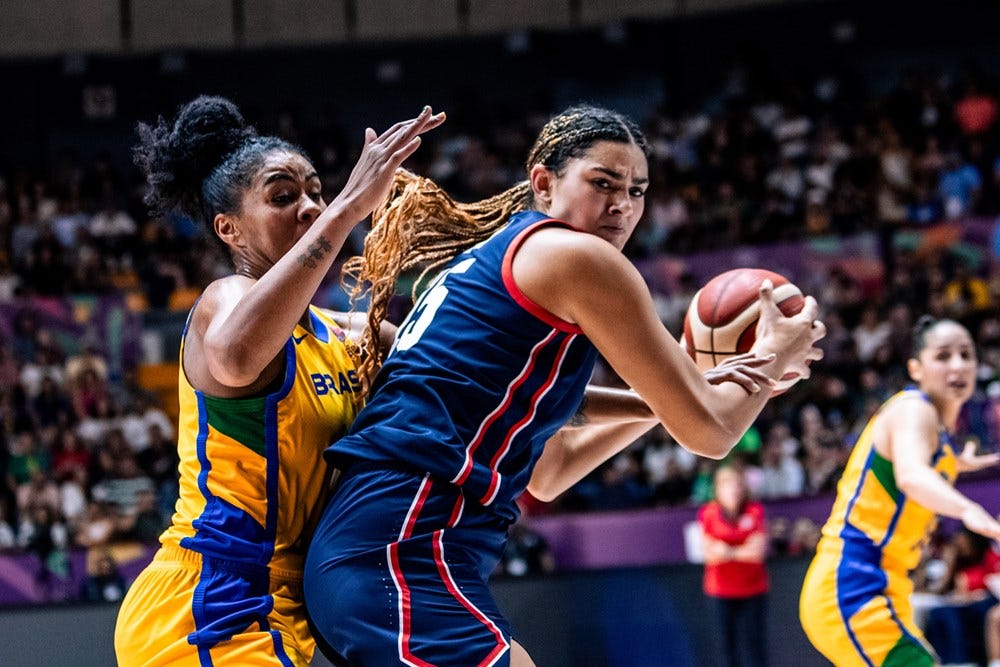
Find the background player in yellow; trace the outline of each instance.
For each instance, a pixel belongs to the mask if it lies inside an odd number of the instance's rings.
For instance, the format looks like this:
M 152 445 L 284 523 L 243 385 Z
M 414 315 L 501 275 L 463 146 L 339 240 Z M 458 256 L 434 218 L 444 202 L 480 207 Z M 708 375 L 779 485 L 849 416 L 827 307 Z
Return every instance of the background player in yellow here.
M 908 371 L 916 385 L 891 397 L 872 418 L 858 440 L 839 484 L 837 498 L 803 585 L 800 602 L 800 620 L 812 645 L 838 666 L 919 667 L 937 662 L 915 622 L 909 599 L 913 587 L 908 574 L 918 563 L 922 546 L 934 528 L 937 514 L 960 519 L 970 530 L 992 538 L 1000 538 L 1000 525 L 985 509 L 952 488 L 957 473 L 996 464 L 1000 455 L 976 456 L 974 445 L 967 445 L 960 456 L 955 456 L 953 436 L 961 408 L 974 392 L 977 363 L 973 340 L 965 327 L 953 321 L 922 317 L 915 327 Z
M 319 177 L 302 150 L 278 138 L 258 136 L 229 100 L 203 97 L 183 106 L 173 124 L 139 125 L 141 140 L 135 154 L 149 181 L 147 203 L 160 212 L 175 211 L 202 222 L 221 241 L 233 262 L 235 272 L 210 284 L 191 311 L 181 344 L 179 440 L 180 496 L 171 525 L 161 537 L 162 548 L 132 586 L 120 610 L 115 635 L 116 652 L 120 665 L 307 665 L 315 648 L 308 630 L 301 588 L 302 559 L 313 521 L 329 480 L 320 454 L 354 419 L 360 387 L 345 335 L 329 314 L 309 304 L 351 229 L 386 195 L 395 169 L 419 146 L 419 134 L 435 127 L 445 118 L 426 108 L 418 117 L 396 125 L 380 136 L 368 128 L 359 160 L 342 192 L 327 206 L 323 199 Z

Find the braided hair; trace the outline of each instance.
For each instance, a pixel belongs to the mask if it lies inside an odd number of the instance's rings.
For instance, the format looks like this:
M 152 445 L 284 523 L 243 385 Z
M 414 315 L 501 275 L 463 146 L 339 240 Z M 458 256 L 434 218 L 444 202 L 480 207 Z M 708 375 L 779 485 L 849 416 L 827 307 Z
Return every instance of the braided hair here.
M 488 238 L 507 223 L 513 214 L 533 208 L 534 202 L 530 182 L 523 181 L 496 196 L 473 203 L 458 203 L 431 180 L 400 169 L 396 174 L 389 196 L 373 213 L 373 228 L 366 238 L 363 254 L 348 260 L 343 267 L 343 278 L 351 281 L 352 304 L 370 292 L 367 325 L 361 341 L 359 375 L 366 393 L 382 362 L 382 353 L 378 344 L 380 325 L 386 316 L 391 298 L 395 295 L 397 280 L 401 273 L 423 267 L 412 289 L 414 298 L 424 280 L 466 250 Z M 607 141 L 637 145 L 649 158 L 649 147 L 638 125 L 626 116 L 608 109 L 585 105 L 571 107 L 546 122 L 529 153 L 526 164 L 527 174 L 536 165 L 542 165 L 561 177 L 570 159 L 582 157 L 596 142 Z
M 210 235 L 225 249 L 225 245 L 214 233 L 214 217 L 220 213 L 239 213 L 243 194 L 268 155 L 274 151 L 284 151 L 306 155 L 301 149 L 277 137 L 261 136 L 244 119 L 236 105 L 223 97 L 201 96 L 179 108 L 176 118 L 172 123 L 160 117 L 155 125 L 140 123 L 137 127 L 139 141 L 133 150 L 134 160 L 146 177 L 148 187 L 143 200 L 154 214 L 178 213 L 203 224 Z

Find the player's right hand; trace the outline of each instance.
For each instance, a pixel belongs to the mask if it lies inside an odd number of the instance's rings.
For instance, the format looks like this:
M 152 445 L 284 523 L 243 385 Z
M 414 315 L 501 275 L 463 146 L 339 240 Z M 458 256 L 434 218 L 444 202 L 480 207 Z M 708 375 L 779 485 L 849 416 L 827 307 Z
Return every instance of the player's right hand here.
M 327 209 L 335 212 L 347 207 L 351 214 L 345 218 L 355 224 L 369 215 L 379 203 L 388 196 L 396 169 L 419 147 L 421 140 L 420 135 L 441 125 L 445 119 L 445 113 L 433 114 L 431 107 L 427 105 L 417 117 L 397 123 L 380 135 L 371 128 L 366 129 L 364 144 L 360 156 L 343 189 Z
M 777 355 L 777 367 L 784 373 L 797 373 L 803 378 L 808 378 L 811 374 L 809 363 L 823 358 L 823 351 L 814 344 L 826 335 L 826 327 L 818 318 L 818 304 L 813 296 L 805 296 L 802 310 L 793 316 L 784 316 L 774 299 L 772 282 L 764 279 L 759 290 L 760 314 L 756 331 L 757 343 L 752 350 L 758 354 L 773 353 Z

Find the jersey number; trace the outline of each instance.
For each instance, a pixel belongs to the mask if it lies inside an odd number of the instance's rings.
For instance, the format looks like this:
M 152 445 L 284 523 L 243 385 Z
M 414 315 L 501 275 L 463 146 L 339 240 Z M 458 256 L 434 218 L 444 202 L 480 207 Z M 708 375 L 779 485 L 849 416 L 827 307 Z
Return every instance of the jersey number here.
M 444 283 L 447 276 L 452 273 L 460 274 L 466 272 L 476 260 L 470 257 L 442 273 L 420 299 L 398 332 L 393 350 L 404 351 L 414 346 L 430 325 L 449 292 Z

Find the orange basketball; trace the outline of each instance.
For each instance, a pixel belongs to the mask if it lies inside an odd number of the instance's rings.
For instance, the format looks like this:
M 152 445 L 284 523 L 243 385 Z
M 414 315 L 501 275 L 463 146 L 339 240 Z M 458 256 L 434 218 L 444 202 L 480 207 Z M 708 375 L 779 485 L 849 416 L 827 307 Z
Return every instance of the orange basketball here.
M 799 288 L 777 273 L 763 269 L 742 268 L 725 272 L 710 280 L 694 297 L 685 317 L 682 344 L 702 371 L 712 368 L 731 356 L 748 352 L 755 341 L 756 327 L 760 312 L 759 289 L 764 279 L 770 279 L 774 287 L 774 300 L 784 315 L 791 316 L 801 311 L 804 305 L 804 298 Z M 780 380 L 776 391 L 785 391 L 801 378 L 797 373 L 790 373 Z

